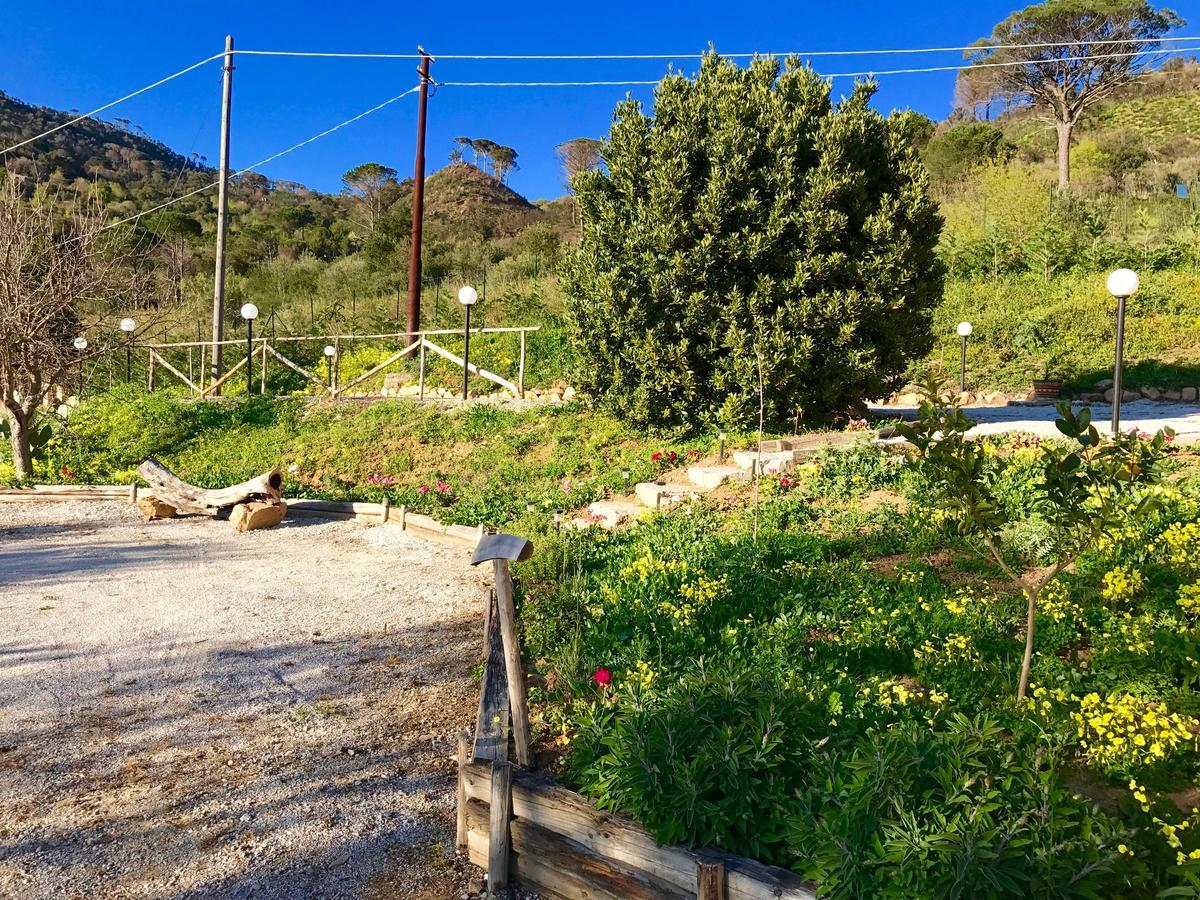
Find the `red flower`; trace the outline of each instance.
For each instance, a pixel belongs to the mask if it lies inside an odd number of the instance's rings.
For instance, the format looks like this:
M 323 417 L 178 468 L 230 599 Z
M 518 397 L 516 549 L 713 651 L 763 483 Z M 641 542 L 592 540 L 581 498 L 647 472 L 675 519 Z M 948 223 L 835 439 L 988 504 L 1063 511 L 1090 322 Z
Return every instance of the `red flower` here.
M 603 687 L 608 687 L 611 683 L 612 679 L 612 675 L 611 671 L 601 665 L 592 676 L 593 680 Z
M 657 462 L 663 457 L 661 451 L 657 451 L 652 453 L 650 457 L 652 461 Z
M 781 476 L 779 480 L 779 485 L 784 488 L 791 487 L 791 480 L 785 476 Z
M 431 491 L 428 485 L 422 484 L 418 489 L 419 493 L 423 495 L 427 494 Z
M 676 453 L 673 451 L 668 454 L 668 460 L 671 462 L 675 462 L 678 458 Z
M 64 466 L 61 470 L 61 474 L 65 479 L 70 480 L 74 478 L 75 473 L 68 467 Z

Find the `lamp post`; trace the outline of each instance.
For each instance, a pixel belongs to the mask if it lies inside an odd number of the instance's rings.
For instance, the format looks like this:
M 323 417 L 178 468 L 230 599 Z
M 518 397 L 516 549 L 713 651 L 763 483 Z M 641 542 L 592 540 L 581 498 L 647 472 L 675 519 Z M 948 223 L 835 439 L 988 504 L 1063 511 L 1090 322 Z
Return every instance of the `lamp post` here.
M 327 382 L 331 392 L 334 386 L 333 367 L 333 362 L 336 352 L 336 348 L 332 345 L 326 345 L 323 350 L 327 365 Z
M 1139 285 L 1138 275 L 1130 269 L 1118 269 L 1111 273 L 1107 280 L 1107 289 L 1117 300 L 1115 355 L 1111 428 L 1113 435 L 1119 431 L 1120 421 L 1120 409 L 1123 391 L 1122 380 L 1125 313 L 1127 299 L 1135 293 Z
M 462 400 L 466 401 L 468 397 L 469 355 L 470 327 L 471 309 L 478 299 L 478 293 L 474 287 L 468 285 L 462 287 L 458 293 L 459 302 L 465 307 L 464 343 L 463 368 Z
M 133 332 L 136 330 L 136 321 L 130 317 L 126 317 L 121 320 L 119 324 L 119 329 L 127 334 L 126 346 L 127 354 L 126 383 L 131 382 Z
M 84 365 L 84 359 L 83 355 L 88 346 L 88 342 L 85 337 L 79 336 L 73 340 L 73 345 L 79 354 L 79 367 L 80 373 L 78 397 L 83 398 L 85 382 Z
M 259 316 L 259 311 L 256 305 L 252 303 L 247 303 L 241 307 L 240 311 L 247 324 L 247 345 L 246 358 L 247 380 L 247 395 L 253 395 L 253 390 L 252 350 L 253 334 L 253 322 Z
M 960 394 L 966 392 L 965 382 L 968 337 L 973 333 L 973 327 L 970 322 L 964 321 L 959 323 L 956 330 L 961 339 L 960 389 Z

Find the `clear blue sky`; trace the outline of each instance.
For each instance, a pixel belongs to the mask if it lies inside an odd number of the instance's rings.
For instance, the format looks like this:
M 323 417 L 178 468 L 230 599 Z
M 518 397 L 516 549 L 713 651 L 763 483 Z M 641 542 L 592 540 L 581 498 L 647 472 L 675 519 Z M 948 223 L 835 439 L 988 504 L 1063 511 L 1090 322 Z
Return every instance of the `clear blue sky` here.
M 432 53 L 697 53 L 712 43 L 725 52 L 955 46 L 983 36 L 1018 4 L 1012 0 L 940 0 L 738 3 L 487 4 L 483 3 L 285 2 L 180 4 L 128 2 L 98 6 L 91 0 L 58 0 L 52 6 L 26 2 L 12 7 L 0 32 L 0 89 L 27 102 L 86 111 L 222 49 L 225 33 L 234 34 L 238 48 L 412 53 L 419 42 Z M 232 150 L 234 167 L 246 166 L 391 97 L 416 82 L 414 62 L 239 57 L 235 77 Z M 553 148 L 564 139 L 603 135 L 626 88 L 442 88 L 430 102 L 429 171 L 444 164 L 454 136 L 484 137 L 518 149 L 521 169 L 510 179 L 513 187 L 531 198 L 558 196 L 563 191 Z M 268 176 L 337 191 L 342 172 L 363 161 L 378 161 L 411 176 L 416 106 L 415 95 L 261 170 Z M 181 153 L 196 151 L 216 162 L 220 103 L 220 64 L 214 63 L 104 114 L 128 118 Z M 665 72 L 667 62 L 442 62 L 432 68 L 439 80 L 654 80 Z M 877 103 L 882 110 L 909 107 L 939 119 L 948 112 L 954 76 L 948 73 L 883 76 Z M 814 59 L 819 72 L 957 64 L 959 54 L 900 57 Z M 1200 34 L 1200 0 L 1169 4 L 1193 24 L 1186 32 Z M 651 88 L 632 88 L 633 96 L 649 100 Z M 837 80 L 835 96 L 848 90 L 849 80 Z M 696 62 L 682 59 L 678 67 L 690 72 Z

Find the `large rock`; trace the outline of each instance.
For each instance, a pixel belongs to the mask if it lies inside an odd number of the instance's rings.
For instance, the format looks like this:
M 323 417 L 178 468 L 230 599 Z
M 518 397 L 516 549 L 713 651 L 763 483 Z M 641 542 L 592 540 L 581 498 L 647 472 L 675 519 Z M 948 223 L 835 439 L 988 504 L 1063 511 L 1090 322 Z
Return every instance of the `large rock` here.
M 234 506 L 229 520 L 239 532 L 244 532 L 273 527 L 279 524 L 284 520 L 286 513 L 286 503 L 282 500 L 271 500 L 267 501 L 253 501 L 246 503 L 241 503 Z
M 1194 402 L 1197 400 L 1200 393 L 1196 387 L 1186 387 L 1181 389 L 1181 400 L 1184 402 Z
M 1163 394 L 1163 399 L 1169 402 L 1179 402 L 1182 398 L 1182 393 L 1180 389 L 1174 388 L 1176 389 L 1166 389 Z
M 157 520 L 174 518 L 177 514 L 177 508 L 151 495 L 146 495 L 137 499 L 137 506 L 143 515 L 146 522 Z
M 1093 389 L 1098 392 L 1105 391 L 1114 386 L 1114 381 L 1110 377 L 1096 382 L 1093 386 Z
M 1162 393 L 1158 388 L 1151 386 L 1142 386 L 1140 390 L 1141 396 L 1149 400 L 1156 401 L 1162 399 Z
M 1140 392 L 1131 390 L 1122 390 L 1122 402 L 1126 403 L 1135 401 L 1141 399 L 1142 395 Z M 1104 394 L 1104 398 L 1105 402 L 1112 403 L 1115 397 L 1115 389 L 1110 387 Z

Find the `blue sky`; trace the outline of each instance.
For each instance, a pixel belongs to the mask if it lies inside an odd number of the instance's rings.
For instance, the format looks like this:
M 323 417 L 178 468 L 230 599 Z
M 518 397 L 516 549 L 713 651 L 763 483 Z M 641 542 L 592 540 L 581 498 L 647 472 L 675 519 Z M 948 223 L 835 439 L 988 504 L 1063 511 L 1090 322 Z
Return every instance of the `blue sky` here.
M 984 35 L 1017 5 L 1013 0 L 962 0 L 729 3 L 490 4 L 362 2 L 201 2 L 191 5 L 121 1 L 101 8 L 78 0 L 57 0 L 51 15 L 27 0 L 9 11 L 0 36 L 0 90 L 29 102 L 86 111 L 222 49 L 226 32 L 234 34 L 238 48 L 371 52 L 413 52 L 418 42 L 432 53 L 698 53 L 711 42 L 724 52 L 959 46 Z M 235 168 L 251 164 L 389 98 L 416 82 L 415 62 L 238 57 L 235 78 L 232 151 Z M 650 99 L 651 88 L 442 88 L 430 102 L 429 170 L 444 164 L 454 136 L 484 137 L 518 149 L 521 169 L 511 177 L 513 187 L 533 199 L 563 193 L 554 145 L 577 136 L 604 136 L 616 103 L 630 89 L 635 97 Z M 270 177 L 298 181 L 320 189 L 338 190 L 342 172 L 363 161 L 378 161 L 411 175 L 416 114 L 415 95 L 261 170 Z M 215 163 L 219 130 L 220 70 L 215 62 L 104 114 L 127 118 L 182 153 L 199 152 Z M 440 61 L 432 69 L 439 80 L 653 80 L 664 74 L 664 61 L 579 62 L 571 61 L 486 62 Z M 938 119 L 948 113 L 954 75 L 946 73 L 883 76 L 877 103 L 882 110 L 911 107 Z M 813 60 L 820 72 L 957 64 L 958 53 L 904 57 L 832 57 Z M 1200 34 L 1200 0 L 1171 4 L 1195 25 L 1186 31 Z M 848 79 L 837 80 L 835 96 L 849 89 Z M 680 60 L 677 67 L 690 72 L 696 61 Z

